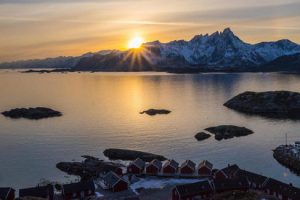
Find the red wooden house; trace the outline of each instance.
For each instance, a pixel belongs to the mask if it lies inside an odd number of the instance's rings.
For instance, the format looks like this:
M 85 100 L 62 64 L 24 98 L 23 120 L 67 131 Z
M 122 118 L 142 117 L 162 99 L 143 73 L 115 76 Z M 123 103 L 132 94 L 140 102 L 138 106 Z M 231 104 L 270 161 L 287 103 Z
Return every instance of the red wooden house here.
M 82 199 L 96 195 L 95 194 L 95 186 L 93 181 L 88 181 L 86 182 L 81 182 L 68 184 L 64 184 L 62 187 L 62 195 L 64 200 L 81 199 Z
M 128 167 L 127 168 L 127 172 L 133 174 L 141 174 L 143 171 L 145 166 L 145 162 L 139 158 L 137 158 L 137 159 L 130 163 Z
M 197 197 L 198 197 L 202 199 L 210 197 L 213 193 L 213 188 L 210 182 L 206 180 L 207 181 L 203 181 L 189 184 L 180 185 L 177 185 L 172 191 L 172 200 L 191 200 Z
M 198 175 L 203 176 L 210 176 L 212 175 L 213 165 L 213 164 L 206 160 L 205 160 L 200 163 L 199 164 L 197 168 L 198 174 Z
M 180 174 L 183 175 L 190 175 L 194 173 L 195 171 L 195 165 L 196 167 L 195 163 L 190 160 L 188 160 L 184 161 L 181 165 L 180 170 Z
M 19 191 L 19 196 L 20 198 L 29 197 L 34 197 L 41 198 L 49 200 L 53 200 L 54 196 L 54 187 L 51 185 L 47 185 L 49 186 L 40 186 L 31 188 L 27 188 L 21 189 Z
M 128 187 L 129 183 L 123 179 L 113 172 L 110 172 L 103 177 L 103 181 L 107 188 L 113 192 L 118 192 L 123 191 L 128 189 Z
M 154 175 L 159 173 L 162 167 L 162 165 L 161 161 L 160 161 L 156 159 L 152 160 L 146 167 L 146 172 L 147 174 L 151 174 Z
M 0 199 L 3 200 L 14 200 L 15 198 L 15 190 L 12 188 L 7 187 L 5 188 L 0 188 Z
M 176 174 L 178 169 L 179 164 L 175 161 L 173 160 L 169 160 L 163 165 L 162 172 L 165 174 Z
M 114 171 L 118 176 L 122 176 L 123 175 L 123 171 L 122 168 L 119 167 L 114 170 Z
M 228 167 L 222 169 L 217 171 L 214 175 L 216 180 L 231 178 L 235 177 L 238 171 L 239 171 L 239 167 L 235 164 L 233 165 L 228 165 Z

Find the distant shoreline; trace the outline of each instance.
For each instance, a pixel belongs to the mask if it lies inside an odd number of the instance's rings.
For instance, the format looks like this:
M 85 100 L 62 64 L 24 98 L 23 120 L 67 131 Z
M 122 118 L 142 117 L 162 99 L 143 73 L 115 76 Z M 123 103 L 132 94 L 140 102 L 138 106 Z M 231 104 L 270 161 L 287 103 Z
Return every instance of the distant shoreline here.
M 197 70 L 193 69 L 173 70 L 162 70 L 154 71 L 149 70 L 143 71 L 104 71 L 80 70 L 60 68 L 55 68 L 57 69 L 26 69 L 28 70 L 22 69 L 10 69 L 12 70 L 16 70 L 22 73 L 41 73 L 39 74 L 48 73 L 69 73 L 73 72 L 78 73 L 84 72 L 93 73 L 101 72 L 116 73 L 120 72 L 121 73 L 148 72 L 163 72 L 173 74 L 190 74 L 211 73 L 274 73 L 295 74 L 300 74 L 300 71 L 260 71 L 250 70 L 246 71 L 230 70 Z M 24 71 L 19 71 L 21 70 L 26 70 Z

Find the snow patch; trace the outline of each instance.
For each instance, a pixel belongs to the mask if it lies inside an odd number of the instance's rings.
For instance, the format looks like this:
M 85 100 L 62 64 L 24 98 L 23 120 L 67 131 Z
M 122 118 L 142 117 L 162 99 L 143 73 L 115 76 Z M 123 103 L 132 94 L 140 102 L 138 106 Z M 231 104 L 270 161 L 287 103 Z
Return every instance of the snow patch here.
M 98 192 L 95 192 L 96 199 L 97 198 L 99 198 L 104 196 L 104 195 Z
M 167 186 L 172 185 L 184 184 L 193 183 L 206 180 L 208 179 L 184 179 L 166 178 L 160 178 L 162 179 L 156 178 L 144 178 L 130 185 L 130 187 L 134 192 L 138 194 L 138 192 L 136 191 L 138 188 L 153 189 L 161 189 Z

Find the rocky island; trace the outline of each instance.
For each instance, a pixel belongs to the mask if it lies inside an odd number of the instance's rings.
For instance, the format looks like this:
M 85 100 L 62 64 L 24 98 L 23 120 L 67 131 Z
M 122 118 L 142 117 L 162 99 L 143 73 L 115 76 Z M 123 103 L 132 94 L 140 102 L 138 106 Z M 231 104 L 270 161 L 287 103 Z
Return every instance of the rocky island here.
M 147 162 L 149 162 L 155 159 L 162 161 L 167 160 L 164 156 L 150 153 L 140 151 L 121 149 L 116 149 L 110 148 L 112 149 L 106 149 L 103 153 L 105 156 L 112 160 L 134 160 L 138 158 L 139 158 Z
M 215 139 L 218 140 L 227 139 L 235 137 L 245 136 L 253 133 L 253 131 L 244 127 L 240 127 L 232 125 L 221 125 L 219 126 L 206 128 L 205 130 L 215 135 Z
M 24 118 L 28 119 L 37 120 L 45 118 L 56 117 L 62 116 L 62 113 L 49 108 L 41 107 L 37 107 L 35 108 L 18 108 L 7 111 L 2 112 L 3 115 L 14 119 Z
M 204 132 L 200 132 L 196 134 L 195 137 L 198 141 L 201 141 L 207 139 L 211 137 L 211 135 Z
M 271 118 L 290 119 L 300 119 L 300 93 L 288 91 L 277 91 L 257 92 L 253 92 L 247 91 L 236 96 L 229 100 L 223 105 L 229 108 L 243 113 L 250 114 L 258 115 Z
M 147 114 L 151 116 L 153 116 L 159 114 L 168 114 L 172 112 L 170 110 L 162 109 L 147 109 L 149 110 L 145 110 L 139 113 L 142 114 Z

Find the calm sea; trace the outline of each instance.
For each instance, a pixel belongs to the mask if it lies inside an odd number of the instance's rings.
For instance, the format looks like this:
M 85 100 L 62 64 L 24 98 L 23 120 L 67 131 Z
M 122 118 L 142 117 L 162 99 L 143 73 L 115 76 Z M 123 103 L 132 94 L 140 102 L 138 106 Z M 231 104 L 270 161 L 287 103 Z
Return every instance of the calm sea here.
M 185 159 L 191 159 L 197 162 L 206 159 L 212 162 L 216 168 L 226 167 L 228 163 L 236 163 L 242 168 L 260 173 L 300 187 L 300 178 L 295 175 L 275 161 L 272 156 L 272 149 L 281 144 L 285 143 L 285 133 L 288 133 L 288 142 L 292 143 L 300 138 L 300 121 L 280 120 L 274 120 L 253 116 L 248 116 L 228 109 L 222 105 L 228 99 L 243 91 L 290 90 L 300 92 L 300 76 L 289 74 L 264 73 L 226 74 L 206 74 L 180 75 L 160 73 L 78 73 L 56 74 L 25 74 L 14 71 L 0 71 L 0 112 L 17 107 L 42 106 L 49 107 L 63 112 L 63 117 L 33 121 L 24 119 L 14 120 L 0 116 L 0 186 L 13 186 L 17 188 L 30 186 L 34 186 L 43 179 L 62 182 L 72 179 L 55 168 L 56 162 L 65 161 L 80 160 L 80 156 L 86 154 L 103 158 L 102 151 L 107 148 L 125 148 L 153 152 L 181 161 Z M 242 126 L 252 129 L 256 132 L 249 136 L 220 141 L 216 141 L 213 137 L 205 141 L 199 142 L 194 139 L 195 134 L 207 127 L 222 124 L 230 124 Z M 150 108 L 164 108 L 172 110 L 172 114 L 152 117 L 138 114 L 142 110 Z

